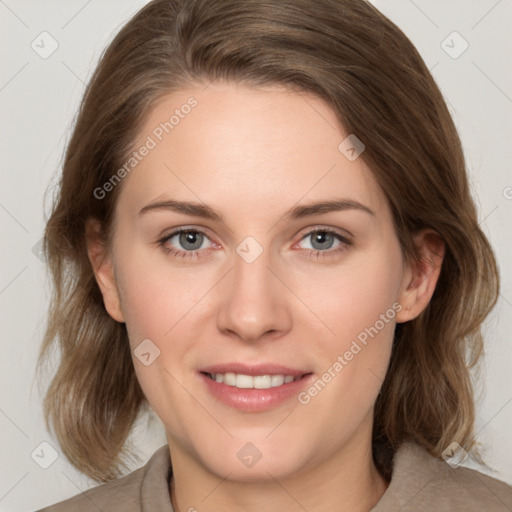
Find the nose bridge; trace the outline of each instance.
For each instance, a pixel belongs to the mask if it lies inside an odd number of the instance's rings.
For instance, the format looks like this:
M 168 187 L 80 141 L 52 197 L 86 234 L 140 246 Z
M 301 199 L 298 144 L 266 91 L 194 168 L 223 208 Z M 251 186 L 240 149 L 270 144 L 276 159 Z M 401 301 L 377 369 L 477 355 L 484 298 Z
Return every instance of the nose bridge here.
M 259 299 L 266 295 L 271 297 L 274 283 L 271 282 L 272 272 L 268 269 L 271 263 L 268 250 L 266 251 L 253 260 L 247 260 L 238 254 L 234 259 L 233 266 L 233 276 L 232 293 L 241 297 L 248 296 L 254 296 L 255 299 Z
M 218 316 L 218 326 L 221 331 L 235 333 L 242 339 L 246 341 L 255 341 L 268 332 L 284 332 L 290 328 L 291 318 L 286 302 L 286 290 L 269 268 L 271 264 L 270 251 L 265 250 L 253 240 L 246 240 L 238 246 L 233 259 L 233 269 L 224 289 Z

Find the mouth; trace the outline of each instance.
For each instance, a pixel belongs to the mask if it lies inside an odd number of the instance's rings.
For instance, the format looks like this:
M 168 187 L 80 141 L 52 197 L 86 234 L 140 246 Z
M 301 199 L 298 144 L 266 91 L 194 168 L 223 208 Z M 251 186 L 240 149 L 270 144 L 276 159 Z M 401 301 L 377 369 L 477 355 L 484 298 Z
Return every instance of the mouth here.
M 298 381 L 310 373 L 306 373 L 298 376 L 282 374 L 274 374 L 250 375 L 239 373 L 228 372 L 224 373 L 217 373 L 201 372 L 215 382 L 240 389 L 268 389 L 285 385 L 295 381 Z
M 297 397 L 300 391 L 302 390 L 314 380 L 314 374 L 308 371 L 289 368 L 282 366 L 270 364 L 263 364 L 255 366 L 250 366 L 235 363 L 235 364 L 218 365 L 202 369 L 199 373 L 207 391 L 212 397 L 229 407 L 248 412 L 261 412 L 270 410 Z

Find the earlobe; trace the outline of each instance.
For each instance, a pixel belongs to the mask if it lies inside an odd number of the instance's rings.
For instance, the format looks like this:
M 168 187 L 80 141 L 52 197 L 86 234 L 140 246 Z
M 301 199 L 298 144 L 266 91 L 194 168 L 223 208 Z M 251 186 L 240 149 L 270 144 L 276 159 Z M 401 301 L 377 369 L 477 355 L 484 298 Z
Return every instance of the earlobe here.
M 404 272 L 400 295 L 398 301 L 402 305 L 402 309 L 397 315 L 396 319 L 398 323 L 406 322 L 415 318 L 427 307 L 434 293 L 437 282 L 440 274 L 445 252 L 445 243 L 438 233 L 430 229 L 424 229 L 414 235 L 413 240 L 420 255 L 420 260 L 407 266 Z
M 96 281 L 102 294 L 105 307 L 109 315 L 115 320 L 119 322 L 124 322 L 124 316 L 121 310 L 119 292 L 114 272 L 114 268 L 111 255 L 108 253 L 102 232 L 100 220 L 94 219 L 89 219 L 86 223 L 86 233 L 87 253 L 93 269 Z

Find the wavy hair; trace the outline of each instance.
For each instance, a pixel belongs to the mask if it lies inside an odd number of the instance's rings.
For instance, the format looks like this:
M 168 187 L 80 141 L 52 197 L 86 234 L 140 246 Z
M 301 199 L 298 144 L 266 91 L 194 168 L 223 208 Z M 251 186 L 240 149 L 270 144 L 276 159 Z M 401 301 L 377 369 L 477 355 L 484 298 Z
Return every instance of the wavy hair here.
M 478 225 L 476 208 L 469 187 L 465 161 L 458 133 L 439 88 L 418 52 L 401 30 L 366 0 L 151 0 L 120 30 L 101 57 L 83 97 L 65 154 L 62 171 L 45 230 L 44 249 L 53 286 L 46 330 L 39 355 L 38 371 L 58 347 L 58 365 L 46 392 L 43 407 L 47 427 L 53 431 L 65 455 L 74 466 L 98 482 L 112 480 L 126 470 L 126 442 L 139 412 L 148 404 L 136 377 L 125 325 L 115 321 L 107 314 L 86 250 L 85 224 L 88 218 L 98 218 L 108 235 L 122 182 L 101 200 L 93 192 L 107 182 L 128 158 L 143 121 L 157 101 L 172 92 L 192 84 L 223 80 L 254 86 L 279 85 L 317 95 L 332 108 L 345 132 L 356 134 L 366 147 L 362 156 L 388 199 L 399 241 L 406 261 L 421 264 L 411 235 L 423 228 L 433 228 L 442 238 L 447 246 L 438 283 L 429 305 L 417 318 L 396 326 L 390 365 L 375 406 L 373 436 L 374 446 L 385 446 L 387 456 L 374 455 L 381 473 L 390 476 L 391 456 L 404 440 L 414 440 L 436 457 L 454 440 L 468 451 L 474 447 L 474 402 L 470 371 L 480 358 L 483 345 L 481 324 L 496 303 L 499 291 L 498 267 L 490 243 Z

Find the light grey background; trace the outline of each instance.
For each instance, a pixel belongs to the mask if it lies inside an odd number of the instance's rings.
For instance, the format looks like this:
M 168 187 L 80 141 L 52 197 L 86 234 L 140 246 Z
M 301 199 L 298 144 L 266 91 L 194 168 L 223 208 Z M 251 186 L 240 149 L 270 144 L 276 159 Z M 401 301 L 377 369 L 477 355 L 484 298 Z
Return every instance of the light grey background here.
M 59 170 L 70 127 L 86 83 L 101 52 L 117 30 L 146 2 L 142 0 L 46 0 L 0 0 L 0 33 L 2 52 L 0 72 L 1 138 L 0 226 L 1 234 L 0 301 L 1 328 L 0 387 L 0 512 L 29 511 L 64 499 L 97 484 L 78 473 L 60 453 L 57 443 L 46 430 L 42 418 L 40 389 L 34 379 L 35 360 L 43 331 L 49 289 L 44 266 L 34 249 L 41 238 L 44 226 L 43 203 L 44 192 Z M 510 334 L 512 327 L 511 253 L 512 249 L 512 174 L 510 168 L 512 157 L 512 36 L 512 0 L 374 0 L 374 4 L 403 29 L 419 50 L 445 95 L 463 141 L 473 190 L 476 197 L 482 226 L 491 241 L 499 259 L 502 276 L 502 291 L 498 305 L 485 323 L 486 353 L 481 375 L 476 381 L 479 398 L 477 428 L 485 459 L 494 472 L 482 470 L 512 484 L 512 378 L 511 374 L 512 346 Z M 160 421 L 154 416 L 139 421 L 132 437 L 143 462 L 166 441 Z M 46 470 L 39 466 L 51 463 L 52 449 L 41 442 L 50 443 L 58 457 Z M 57 43 L 58 47 L 50 56 L 44 55 Z M 466 465 L 477 467 L 470 459 Z

